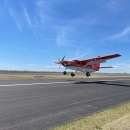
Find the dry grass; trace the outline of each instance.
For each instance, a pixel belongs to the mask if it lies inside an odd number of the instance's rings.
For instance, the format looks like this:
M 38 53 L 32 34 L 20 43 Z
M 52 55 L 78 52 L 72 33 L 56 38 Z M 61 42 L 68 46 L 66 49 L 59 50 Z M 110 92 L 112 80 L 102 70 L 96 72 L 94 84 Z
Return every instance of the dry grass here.
M 33 79 L 31 80 L 40 79 L 67 79 L 71 78 L 72 79 L 85 78 L 85 79 L 89 77 L 86 77 L 85 73 L 77 73 L 75 77 L 72 78 L 70 75 L 70 73 L 66 74 L 68 75 L 63 75 L 62 73 L 58 72 L 28 72 L 24 71 L 26 72 L 10 71 L 0 71 L 0 80 L 20 80 Z M 88 78 L 130 78 L 130 74 L 102 74 L 92 73 L 90 77 Z
M 119 107 L 115 107 L 105 111 L 95 114 L 92 115 L 82 119 L 75 121 L 71 123 L 66 124 L 53 129 L 51 130 L 128 130 L 128 129 L 130 130 L 130 103 L 126 103 L 126 104 L 118 106 Z

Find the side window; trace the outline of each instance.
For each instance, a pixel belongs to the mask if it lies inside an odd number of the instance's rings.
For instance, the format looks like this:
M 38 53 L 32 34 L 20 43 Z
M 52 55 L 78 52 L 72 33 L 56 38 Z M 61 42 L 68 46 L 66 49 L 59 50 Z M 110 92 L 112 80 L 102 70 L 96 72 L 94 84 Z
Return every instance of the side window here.
M 86 65 L 85 62 L 82 62 L 82 65 Z

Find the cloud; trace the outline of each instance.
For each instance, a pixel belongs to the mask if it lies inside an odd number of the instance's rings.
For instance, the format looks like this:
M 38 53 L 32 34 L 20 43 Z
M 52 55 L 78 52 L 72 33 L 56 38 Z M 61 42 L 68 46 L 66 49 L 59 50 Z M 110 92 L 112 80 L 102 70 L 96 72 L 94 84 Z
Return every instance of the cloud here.
M 122 11 L 123 11 L 124 3 L 126 3 L 122 0 L 109 0 L 111 1 L 107 4 L 107 8 L 110 10 L 114 13 L 118 13 Z
M 86 14 L 86 15 L 75 17 L 77 18 L 73 18 L 64 20 L 60 20 L 61 22 L 57 28 L 55 30 L 57 34 L 56 37 L 56 41 L 57 45 L 64 46 L 76 47 L 79 45 L 77 45 L 78 43 L 77 42 L 81 43 L 79 44 L 86 42 L 87 38 L 89 36 L 89 32 L 90 30 L 91 32 L 90 27 L 97 24 L 97 19 L 98 19 L 97 17 Z M 87 33 L 88 35 L 87 37 Z
M 57 44 L 61 46 L 69 46 L 74 47 L 74 44 L 73 43 L 75 42 L 75 38 L 73 38 L 76 33 L 77 35 L 76 31 L 77 33 L 76 29 L 77 30 L 79 25 L 80 25 L 82 21 L 75 19 L 77 20 L 73 19 L 75 20 L 69 20 L 65 22 L 65 21 L 62 23 L 63 25 L 57 27 L 55 30 L 57 34 L 56 39 Z
M 32 67 L 37 66 L 34 64 L 27 64 L 27 66 Z
M 97 22 L 97 17 L 93 16 L 90 14 L 86 14 L 83 16 L 79 16 L 74 18 L 70 18 L 64 19 L 61 15 L 63 16 L 65 13 L 61 11 L 62 12 L 59 12 L 57 7 L 58 7 L 63 4 L 67 4 L 66 2 L 62 2 L 59 0 L 54 0 L 50 2 L 51 1 L 43 0 L 38 0 L 34 1 L 34 8 L 33 17 L 30 17 L 28 8 L 23 7 L 23 13 L 30 29 L 34 28 L 33 29 L 33 33 L 37 36 L 37 35 L 41 37 L 45 40 L 48 36 L 46 38 L 46 34 L 53 35 L 54 42 L 56 42 L 53 44 L 56 44 L 60 46 L 77 47 L 77 43 L 76 42 L 80 39 L 76 40 L 75 37 L 76 39 L 79 33 L 80 37 L 79 35 L 81 42 L 84 38 L 81 37 L 85 34 L 85 32 L 81 32 L 83 26 L 88 30 L 87 28 L 91 26 Z M 74 0 L 71 2 L 78 2 L 80 1 Z
M 66 46 L 70 46 L 69 41 L 67 37 L 67 28 L 65 28 L 61 29 L 61 30 L 57 36 L 57 39 L 56 40 L 58 45 Z
M 117 68 L 120 66 L 113 66 L 111 67 Z
M 0 66 L 7 66 L 5 67 L 10 66 L 9 64 L 1 63 L 0 62 Z
M 74 34 L 75 32 L 74 31 L 76 28 L 75 29 L 76 25 L 74 27 L 74 25 L 63 23 L 67 25 L 60 26 L 56 31 L 57 35 L 56 37 L 56 41 L 57 45 L 64 46 L 72 47 L 76 47 L 78 46 L 74 44 L 75 40 L 74 38 L 73 40 L 73 36 L 76 34 Z
M 122 61 L 119 63 L 117 63 L 112 66 L 117 66 L 119 67 L 115 68 L 117 72 L 118 71 L 120 73 L 125 73 L 123 72 L 130 73 L 130 63 L 129 62 L 125 62 L 124 60 L 124 62 Z
M 115 0 L 111 0 L 113 1 L 110 1 L 107 5 L 108 8 L 112 10 L 114 9 L 115 11 L 115 9 L 117 5 L 117 4 Z
M 46 66 L 46 68 L 56 69 L 57 67 L 59 69 L 59 66 Z M 61 66 L 60 67 L 62 69 L 65 67 Z
M 119 40 L 125 42 L 130 42 L 129 36 L 130 32 L 130 27 L 125 28 L 123 31 L 122 31 L 117 34 L 114 35 L 101 40 L 100 41 L 100 42 L 109 40 L 114 41 L 115 40 Z
M 44 6 L 44 3 L 46 2 L 39 0 L 35 2 L 36 6 L 36 10 L 35 8 L 36 14 L 35 19 L 37 19 L 37 21 L 35 21 L 41 23 L 39 24 L 44 24 L 45 18 L 45 14 L 43 10 Z M 41 22 L 39 22 L 39 21 L 40 21 Z M 37 24 L 38 24 L 39 23 L 37 23 Z
M 110 47 L 115 47 L 113 45 L 105 43 L 104 43 L 100 45 L 104 45 Z
M 124 65 L 120 65 L 119 67 L 120 71 L 119 72 L 121 71 L 125 73 L 130 73 L 130 66 Z
M 100 72 L 104 72 L 113 73 L 130 73 L 130 64 L 128 63 L 124 63 L 120 62 L 122 63 L 117 63 L 111 64 L 111 66 L 115 67 L 111 69 L 101 69 Z M 109 66 L 110 65 L 105 65 L 105 66 Z
M 130 27 L 125 28 L 121 33 L 120 31 L 120 33 L 110 37 L 110 39 L 117 39 L 127 36 L 129 33 L 130 35 Z
M 57 44 L 60 45 L 66 45 L 65 42 L 66 42 L 65 39 L 65 30 L 62 31 L 62 32 L 57 35 Z
M 71 60 L 78 59 L 83 57 L 87 55 L 89 53 L 85 53 L 81 55 L 79 54 L 78 53 L 79 56 L 74 57 L 69 60 Z M 77 52 L 76 51 L 76 53 L 77 53 Z
M 25 17 L 30 28 L 31 30 L 32 28 L 32 24 L 31 20 L 27 11 L 27 8 L 24 8 L 23 11 Z
M 45 30 L 45 29 L 50 27 L 51 28 L 54 23 L 55 22 L 53 14 L 54 16 L 55 12 L 52 8 L 54 4 L 55 3 L 51 1 L 51 2 L 44 0 L 45 1 L 41 0 L 37 0 L 36 2 L 35 0 L 35 7 L 36 5 L 35 12 L 35 21 L 36 27 L 39 27 Z M 47 26 L 48 25 L 50 26 Z
M 50 53 L 57 53 L 53 51 L 54 52 L 50 51 L 45 51 L 47 50 L 43 51 L 45 50 L 35 49 L 24 48 L 20 47 L 12 46 L 0 45 L 0 46 L 5 47 L 17 49 L 27 50 L 39 52 Z
M 18 29 L 19 29 L 21 32 L 22 28 L 19 21 L 17 16 L 17 12 L 14 10 L 16 9 L 14 9 L 10 7 L 9 8 L 8 2 L 9 1 L 5 0 L 5 5 L 9 12 L 11 16 L 14 20 Z
M 118 63 L 130 63 L 130 60 L 125 60 L 127 61 L 115 61 Z

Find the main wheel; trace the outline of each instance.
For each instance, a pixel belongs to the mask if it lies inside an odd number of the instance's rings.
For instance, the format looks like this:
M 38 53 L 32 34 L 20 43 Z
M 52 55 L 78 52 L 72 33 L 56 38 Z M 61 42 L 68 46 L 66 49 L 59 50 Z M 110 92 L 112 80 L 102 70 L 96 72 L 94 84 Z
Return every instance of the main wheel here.
M 76 75 L 73 73 L 71 73 L 71 76 L 74 77 Z
M 63 75 L 66 75 L 68 73 L 65 71 L 64 70 Z
M 87 71 L 86 76 L 89 77 L 90 75 L 89 71 L 88 73 Z

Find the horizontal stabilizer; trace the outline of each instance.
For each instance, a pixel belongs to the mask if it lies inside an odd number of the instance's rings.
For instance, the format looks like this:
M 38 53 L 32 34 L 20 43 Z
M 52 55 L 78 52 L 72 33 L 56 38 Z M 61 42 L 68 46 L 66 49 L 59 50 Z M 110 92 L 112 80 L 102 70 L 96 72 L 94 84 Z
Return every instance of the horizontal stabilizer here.
M 103 68 L 115 68 L 111 66 L 103 66 L 105 67 L 100 67 L 100 69 Z

